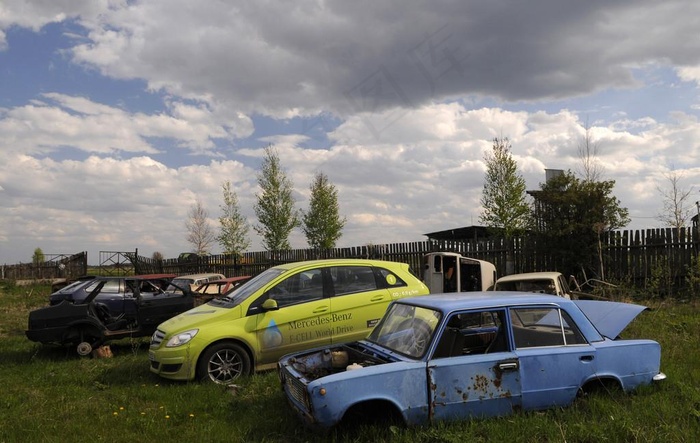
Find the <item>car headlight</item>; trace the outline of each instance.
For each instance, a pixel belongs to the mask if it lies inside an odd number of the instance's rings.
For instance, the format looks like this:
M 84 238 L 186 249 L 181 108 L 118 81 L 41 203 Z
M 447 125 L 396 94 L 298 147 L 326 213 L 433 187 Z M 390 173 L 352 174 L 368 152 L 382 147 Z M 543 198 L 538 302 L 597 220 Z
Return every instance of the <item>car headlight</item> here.
M 194 329 L 179 333 L 171 337 L 166 344 L 166 347 L 177 347 L 188 343 L 191 339 L 195 337 L 198 332 L 198 329 Z

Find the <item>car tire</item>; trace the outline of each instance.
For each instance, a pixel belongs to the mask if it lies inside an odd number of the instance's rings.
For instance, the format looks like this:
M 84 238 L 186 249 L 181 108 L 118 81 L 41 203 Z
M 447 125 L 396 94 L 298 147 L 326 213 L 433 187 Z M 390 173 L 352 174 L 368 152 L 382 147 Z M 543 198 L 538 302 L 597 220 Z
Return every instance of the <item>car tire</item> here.
M 245 375 L 249 375 L 251 368 L 250 358 L 244 347 L 232 342 L 223 342 L 210 347 L 203 353 L 198 365 L 197 372 L 200 379 L 214 383 L 227 385 L 230 384 L 240 377 Z
M 82 342 L 77 345 L 76 349 L 78 354 L 82 356 L 85 356 L 90 355 L 93 349 L 91 344 L 87 342 Z
M 76 350 L 79 354 L 81 351 L 79 345 L 85 343 L 89 345 L 94 349 L 98 347 L 104 341 L 104 337 L 96 327 L 82 325 L 84 326 L 77 326 L 72 328 L 65 333 L 61 340 L 61 344 L 66 345 L 71 345 L 76 346 Z M 86 349 L 83 345 L 82 349 Z

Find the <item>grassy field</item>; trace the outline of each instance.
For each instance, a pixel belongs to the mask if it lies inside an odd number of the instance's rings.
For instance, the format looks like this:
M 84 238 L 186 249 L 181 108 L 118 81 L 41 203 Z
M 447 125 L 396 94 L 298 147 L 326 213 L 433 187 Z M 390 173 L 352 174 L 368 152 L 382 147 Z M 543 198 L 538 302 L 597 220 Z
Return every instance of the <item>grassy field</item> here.
M 384 426 L 368 426 L 319 436 L 304 429 L 288 407 L 278 384 L 275 372 L 245 378 L 234 390 L 206 384 L 168 382 L 151 374 L 148 369 L 147 342 L 123 340 L 112 344 L 113 359 L 80 358 L 73 350 L 43 346 L 30 342 L 24 335 L 28 311 L 47 303 L 48 286 L 18 287 L 0 284 L 0 442 L 70 442 L 91 441 L 128 442 L 151 441 L 170 442 L 191 441 L 214 442 L 301 442 L 314 441 L 477 442 L 496 441 L 519 442 L 700 442 L 700 307 L 696 304 L 657 304 L 652 311 L 644 313 L 626 330 L 626 337 L 653 338 L 662 344 L 662 369 L 669 377 L 664 383 L 628 395 L 621 392 L 599 392 L 582 398 L 569 408 L 530 413 L 521 413 L 497 419 L 477 420 L 408 429 Z

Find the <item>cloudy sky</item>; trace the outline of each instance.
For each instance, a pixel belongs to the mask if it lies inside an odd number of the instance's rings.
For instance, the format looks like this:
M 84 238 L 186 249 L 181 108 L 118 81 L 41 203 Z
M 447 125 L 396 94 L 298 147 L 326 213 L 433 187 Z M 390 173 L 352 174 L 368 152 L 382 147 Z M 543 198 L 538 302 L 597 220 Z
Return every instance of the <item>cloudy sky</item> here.
M 478 223 L 485 157 L 495 137 L 507 137 L 529 189 L 539 188 L 547 169 L 581 169 L 577 152 L 588 125 L 606 179 L 616 180 L 615 193 L 631 214 L 630 229 L 662 226 L 656 217 L 662 209 L 659 187 L 666 188 L 670 171 L 681 175 L 681 187 L 692 190 L 691 205 L 700 199 L 700 2 L 689 0 L 522 1 L 516 0 L 287 1 L 95 0 L 0 0 L 0 263 L 28 262 L 37 246 L 47 254 L 88 252 L 90 264 L 98 264 L 100 251 L 134 251 L 149 257 L 156 250 L 168 258 L 192 249 L 186 240 L 185 220 L 192 204 L 199 197 L 217 228 L 224 180 L 230 180 L 250 225 L 258 224 L 253 208 L 258 190 L 256 177 L 265 146 L 273 144 L 294 187 L 298 208 L 307 209 L 310 183 L 316 172 L 324 172 L 338 189 L 340 209 L 348 221 L 338 247 L 423 240 L 425 233 Z M 292 248 L 307 247 L 300 230 L 291 236 Z M 262 250 L 260 238 L 251 228 L 252 250 Z

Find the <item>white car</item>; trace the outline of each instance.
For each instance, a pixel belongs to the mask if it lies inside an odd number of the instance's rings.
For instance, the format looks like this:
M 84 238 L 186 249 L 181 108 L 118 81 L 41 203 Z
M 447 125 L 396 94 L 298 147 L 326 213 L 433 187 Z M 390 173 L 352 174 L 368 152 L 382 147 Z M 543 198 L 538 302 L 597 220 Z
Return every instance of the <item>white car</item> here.
M 497 280 L 494 287 L 494 291 L 508 291 L 529 292 L 554 295 L 569 299 L 576 299 L 577 297 L 573 295 L 567 282 L 563 275 L 558 272 L 534 272 L 530 273 L 515 274 L 502 277 Z

